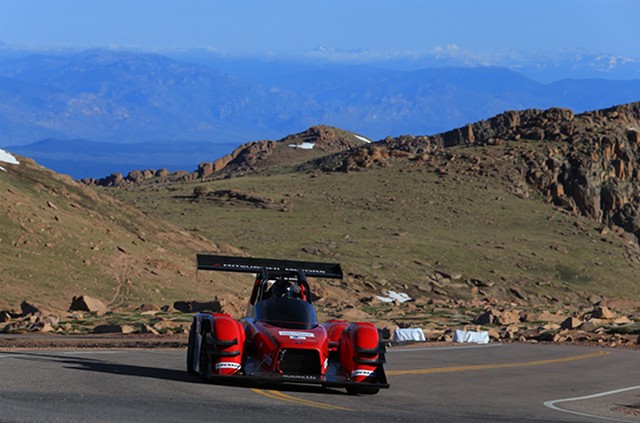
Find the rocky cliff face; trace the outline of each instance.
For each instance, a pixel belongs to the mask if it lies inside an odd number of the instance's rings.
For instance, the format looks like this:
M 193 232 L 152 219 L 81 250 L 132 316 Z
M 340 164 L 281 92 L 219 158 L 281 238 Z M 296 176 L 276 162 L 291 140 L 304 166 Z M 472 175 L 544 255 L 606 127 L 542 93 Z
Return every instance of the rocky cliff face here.
M 223 171 L 227 173 L 234 172 L 250 171 L 274 165 L 294 163 L 306 160 L 315 157 L 349 150 L 365 143 L 362 139 L 347 131 L 324 125 L 319 125 L 310 128 L 303 132 L 288 136 L 278 141 L 271 140 L 250 142 L 240 146 L 230 155 L 221 158 L 210 164 L 206 163 L 200 164 L 198 177 L 205 177 L 212 173 Z
M 503 165 L 497 168 L 512 173 L 508 177 L 516 183 L 523 182 L 557 205 L 591 217 L 605 225 L 620 227 L 640 237 L 640 103 L 632 103 L 606 109 L 575 115 L 571 110 L 554 108 L 546 110 L 509 111 L 487 120 L 433 136 L 404 136 L 361 147 L 355 151 L 321 159 L 313 164 L 326 171 L 351 171 L 374 166 L 385 166 L 391 159 L 400 157 L 415 160 L 427 160 L 450 152 L 452 147 L 483 147 L 487 155 L 499 155 Z M 509 146 L 508 150 L 495 148 L 491 146 Z
M 195 171 L 190 172 L 184 171 L 169 173 L 166 169 L 152 170 L 134 170 L 124 177 L 121 173 L 116 173 L 101 179 L 86 179 L 81 182 L 88 184 L 109 187 L 123 187 L 140 184 L 151 179 L 159 182 L 168 181 L 186 181 L 206 178 L 215 175 L 226 175 L 250 172 L 272 166 L 294 164 L 335 153 L 344 151 L 366 144 L 366 139 L 344 130 L 324 125 L 311 127 L 303 132 L 291 135 L 277 141 L 269 140 L 247 142 L 240 146 L 230 154 L 211 162 L 202 162 Z

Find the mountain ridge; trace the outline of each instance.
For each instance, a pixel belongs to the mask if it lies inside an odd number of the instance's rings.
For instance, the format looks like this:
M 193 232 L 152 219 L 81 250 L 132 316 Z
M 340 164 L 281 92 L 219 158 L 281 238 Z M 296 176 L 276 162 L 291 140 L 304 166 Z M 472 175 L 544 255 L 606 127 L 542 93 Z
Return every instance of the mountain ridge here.
M 125 176 L 118 172 L 111 173 L 109 176 L 101 178 L 85 178 L 81 181 L 90 185 L 110 187 L 125 187 L 138 184 L 145 183 L 149 180 L 153 183 L 160 183 L 196 180 L 203 180 L 209 177 L 215 177 L 219 178 L 254 172 L 258 170 L 281 165 L 287 166 L 308 161 L 314 158 L 350 149 L 369 142 L 366 138 L 348 131 L 325 125 L 315 125 L 302 132 L 289 135 L 277 141 L 269 140 L 253 141 L 240 145 L 229 154 L 222 156 L 211 162 L 202 162 L 198 164 L 197 169 L 191 171 L 184 169 L 169 173 L 166 169 L 136 169 L 131 171 Z
M 322 73 L 312 66 L 289 70 L 281 66 L 269 75 L 251 74 L 236 75 L 203 65 L 180 62 L 160 55 L 104 50 L 91 50 L 70 55 L 44 56 L 0 60 L 0 105 L 0 123 L 6 128 L 0 136 L 0 146 L 26 144 L 48 138 L 81 138 L 99 142 L 141 142 L 156 139 L 187 139 L 240 144 L 246 140 L 275 139 L 319 123 L 348 129 L 374 139 L 405 133 L 432 134 L 491 116 L 507 109 L 543 108 L 561 106 L 583 111 L 637 100 L 640 84 L 639 80 L 599 81 L 566 80 L 561 83 L 541 84 L 512 71 L 494 67 L 436 68 L 411 71 L 377 69 L 370 66 L 324 65 Z
M 378 143 L 360 147 L 353 151 L 319 159 L 311 164 L 303 165 L 302 169 L 317 168 L 327 171 L 351 171 L 374 166 L 383 166 L 396 157 L 412 160 L 430 160 L 431 156 L 446 157 L 449 149 L 456 147 L 487 147 L 518 142 L 524 143 L 519 152 L 511 151 L 507 158 L 511 163 L 502 163 L 507 168 L 515 169 L 509 177 L 520 187 L 530 186 L 548 201 L 572 211 L 586 215 L 605 225 L 616 225 L 640 238 L 640 212 L 636 200 L 640 197 L 639 168 L 636 157 L 640 157 L 640 102 L 577 114 L 568 109 L 554 108 L 543 110 L 508 111 L 486 120 L 432 136 L 417 136 L 390 137 Z M 526 149 L 526 143 L 534 143 L 543 142 L 546 151 L 535 153 Z M 446 174 L 446 164 L 440 171 Z

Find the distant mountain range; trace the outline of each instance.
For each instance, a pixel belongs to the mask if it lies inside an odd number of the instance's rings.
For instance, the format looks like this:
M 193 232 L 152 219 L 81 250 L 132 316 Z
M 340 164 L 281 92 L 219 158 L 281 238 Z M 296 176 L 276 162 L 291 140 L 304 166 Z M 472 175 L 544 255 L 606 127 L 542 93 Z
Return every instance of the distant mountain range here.
M 318 124 L 332 125 L 362 134 L 374 140 L 404 134 L 432 134 L 487 118 L 503 111 L 532 108 L 565 107 L 580 112 L 640 100 L 640 80 L 568 79 L 546 84 L 538 82 L 512 70 L 499 67 L 435 67 L 409 71 L 360 65 L 272 62 L 256 60 L 206 62 L 200 57 L 183 55 L 182 61 L 155 54 L 110 50 L 90 50 L 79 53 L 0 58 L 0 145 L 18 154 L 27 154 L 61 172 L 67 171 L 59 167 L 78 146 L 78 141 L 38 143 L 29 147 L 20 147 L 46 139 L 69 140 L 83 139 L 99 143 L 149 143 L 160 146 L 145 153 L 145 161 L 131 162 L 131 169 L 166 167 L 171 144 L 179 144 L 200 161 L 215 159 L 219 147 L 188 144 L 184 140 L 225 145 L 222 154 L 247 141 L 280 138 Z M 86 144 L 98 148 L 82 154 L 101 157 L 93 162 L 124 164 L 123 147 Z M 70 172 L 74 177 L 103 176 L 113 171 L 126 171 L 126 165 L 108 172 L 93 166 L 81 171 L 74 163 Z M 58 153 L 62 161 L 55 163 L 51 156 Z M 77 154 L 81 163 L 86 158 Z M 197 163 L 184 163 L 190 168 Z M 630 70 L 635 62 L 626 64 Z

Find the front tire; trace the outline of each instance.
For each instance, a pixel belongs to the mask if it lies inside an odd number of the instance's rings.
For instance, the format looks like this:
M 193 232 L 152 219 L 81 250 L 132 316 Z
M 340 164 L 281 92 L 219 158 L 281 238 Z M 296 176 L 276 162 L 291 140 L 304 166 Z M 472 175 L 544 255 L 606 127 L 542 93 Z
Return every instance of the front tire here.
M 199 368 L 200 372 L 200 376 L 203 381 L 208 381 L 210 378 L 211 372 L 210 368 L 211 364 L 211 358 L 208 351 L 207 338 L 207 334 L 210 337 L 209 333 L 203 333 L 201 340 L 200 347 Z

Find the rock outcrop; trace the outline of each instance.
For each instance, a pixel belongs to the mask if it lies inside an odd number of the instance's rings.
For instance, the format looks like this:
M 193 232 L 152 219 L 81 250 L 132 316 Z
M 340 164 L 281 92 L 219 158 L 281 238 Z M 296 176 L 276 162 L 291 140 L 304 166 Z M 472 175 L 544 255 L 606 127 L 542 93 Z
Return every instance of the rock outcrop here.
M 167 169 L 149 170 L 134 170 L 124 176 L 120 173 L 115 173 L 104 178 L 95 179 L 89 178 L 80 181 L 86 184 L 98 186 L 124 188 L 141 184 L 151 180 L 159 182 L 203 180 L 213 175 L 220 175 L 239 174 L 256 170 L 271 166 L 294 164 L 335 153 L 351 149 L 367 143 L 367 139 L 341 129 L 324 125 L 312 126 L 304 132 L 290 135 L 277 141 L 270 140 L 252 141 L 241 145 L 230 154 L 217 159 L 212 162 L 201 162 L 195 171 L 181 171 L 170 173 Z
M 271 140 L 250 142 L 242 145 L 229 155 L 219 159 L 210 164 L 201 164 L 200 168 L 206 168 L 210 173 L 200 172 L 198 177 L 204 177 L 224 170 L 228 172 L 241 172 L 250 171 L 271 165 L 286 164 L 309 160 L 314 157 L 345 151 L 366 143 L 363 139 L 350 132 L 324 125 L 319 125 L 310 128 L 303 132 L 288 136 L 278 141 Z
M 95 313 L 98 315 L 101 315 L 107 312 L 107 307 L 101 300 L 85 295 L 73 297 L 72 302 L 69 308 L 70 311 L 85 311 Z
M 363 146 L 353 150 L 317 160 L 312 165 L 322 170 L 347 172 L 375 166 L 385 166 L 395 158 L 426 161 L 433 157 L 452 157 L 449 148 L 454 147 L 482 147 L 501 146 L 501 148 L 483 150 L 485 154 L 491 155 L 503 165 L 499 169 L 510 169 L 511 174 L 505 175 L 515 183 L 525 185 L 542 194 L 546 200 L 571 211 L 591 217 L 606 226 L 618 226 L 640 238 L 640 136 L 640 103 L 632 103 L 606 109 L 574 115 L 571 110 L 555 108 L 544 110 L 508 111 L 492 118 L 434 136 L 402 136 Z M 435 172 L 443 176 L 448 173 L 447 167 L 438 167 Z

